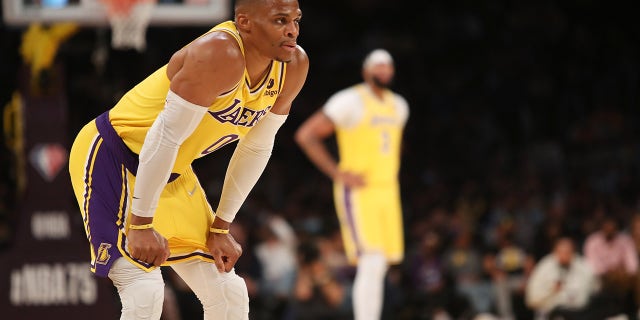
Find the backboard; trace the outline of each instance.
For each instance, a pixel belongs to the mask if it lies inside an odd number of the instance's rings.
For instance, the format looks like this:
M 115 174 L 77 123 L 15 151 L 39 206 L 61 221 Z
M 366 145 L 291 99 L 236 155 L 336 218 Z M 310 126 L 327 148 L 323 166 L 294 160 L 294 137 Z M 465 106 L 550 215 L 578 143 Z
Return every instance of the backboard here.
M 26 26 L 33 22 L 51 23 L 58 22 L 74 22 L 84 26 L 108 26 L 109 22 L 105 8 L 99 0 L 2 0 L 3 10 L 3 19 L 5 24 L 13 26 Z M 231 18 L 231 0 L 158 0 L 157 4 L 153 10 L 150 25 L 159 26 L 190 26 L 211 25 Z

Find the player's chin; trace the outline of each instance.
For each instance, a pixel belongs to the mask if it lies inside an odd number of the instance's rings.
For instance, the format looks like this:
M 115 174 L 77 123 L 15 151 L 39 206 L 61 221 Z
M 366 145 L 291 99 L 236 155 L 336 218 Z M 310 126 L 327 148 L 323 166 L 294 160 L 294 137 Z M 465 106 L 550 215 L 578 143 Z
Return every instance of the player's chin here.
M 281 62 L 288 63 L 292 61 L 294 59 L 291 57 L 277 56 L 274 60 Z
M 289 62 L 293 60 L 296 50 L 295 46 L 283 46 L 285 45 L 281 46 L 279 51 L 277 54 L 275 59 L 282 62 Z

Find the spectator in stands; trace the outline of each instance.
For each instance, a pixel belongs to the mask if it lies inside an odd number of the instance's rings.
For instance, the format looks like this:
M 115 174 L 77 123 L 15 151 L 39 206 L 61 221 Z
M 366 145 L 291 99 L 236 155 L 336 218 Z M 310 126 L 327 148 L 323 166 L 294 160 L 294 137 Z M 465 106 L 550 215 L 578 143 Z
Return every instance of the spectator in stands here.
M 433 231 L 429 231 L 423 235 L 419 245 L 413 253 L 409 255 L 405 272 L 409 278 L 413 289 L 412 296 L 408 299 L 413 308 L 413 318 L 428 319 L 439 317 L 443 319 L 448 319 L 448 317 L 454 317 L 468 309 L 467 303 L 454 290 L 443 261 L 442 256 L 442 236 Z
M 280 215 L 269 213 L 264 214 L 264 222 L 260 229 L 260 235 L 261 241 L 255 246 L 255 252 L 262 269 L 262 277 L 259 282 L 260 298 L 267 313 L 276 314 L 281 314 L 286 308 L 287 303 L 294 287 L 296 267 L 296 254 L 297 238 L 291 226 Z
M 632 300 L 633 286 L 638 269 L 638 257 L 633 239 L 619 228 L 619 221 L 610 215 L 606 215 L 601 222 L 599 230 L 588 235 L 584 245 L 584 254 L 587 261 L 594 272 L 600 279 L 602 284 L 601 297 L 607 301 L 602 303 L 614 309 L 616 314 L 626 314 L 635 316 L 633 309 L 636 309 Z
M 498 316 L 504 319 L 514 319 L 523 320 L 528 319 L 532 316 L 529 311 L 524 305 L 524 293 L 526 283 L 534 264 L 534 258 L 513 240 L 513 229 L 506 229 L 502 231 L 500 229 L 497 237 L 498 245 L 497 250 L 492 254 L 485 255 L 485 267 L 487 271 L 491 276 L 495 290 L 495 305 Z
M 549 319 L 555 319 L 556 315 L 568 320 L 574 319 L 586 320 L 590 314 L 587 305 L 592 295 L 596 289 L 597 279 L 587 262 L 576 252 L 573 240 L 563 236 L 555 244 L 552 252 L 547 255 L 536 264 L 526 285 L 526 301 L 528 306 L 535 311 L 536 319 L 542 320 Z
M 256 255 L 255 249 L 256 249 L 250 239 L 249 226 L 241 220 L 238 220 L 230 226 L 230 232 L 243 249 L 243 254 L 238 260 L 234 268 L 237 274 L 244 279 L 247 286 L 251 310 L 254 318 L 260 318 L 255 315 L 260 314 L 262 307 L 262 300 L 260 294 L 260 279 L 262 279 L 262 267 Z
M 468 299 L 471 304 L 474 312 L 479 313 L 489 312 L 493 302 L 493 288 L 483 269 L 481 252 L 474 243 L 473 233 L 468 228 L 460 232 L 454 239 L 453 243 L 445 252 L 443 258 L 445 267 L 447 271 L 452 277 L 459 293 Z
M 635 246 L 636 252 L 636 256 L 640 258 L 640 211 L 632 215 L 630 226 L 630 234 L 633 240 Z M 635 305 L 640 307 L 640 269 L 636 273 L 636 277 L 634 297 Z
M 295 286 L 291 307 L 287 315 L 286 319 L 304 320 L 339 319 L 348 319 L 352 317 L 350 306 L 350 302 L 346 299 L 348 290 L 343 283 L 339 282 L 329 265 L 322 258 L 321 253 L 314 238 L 301 243 L 298 247 L 298 270 L 295 282 Z

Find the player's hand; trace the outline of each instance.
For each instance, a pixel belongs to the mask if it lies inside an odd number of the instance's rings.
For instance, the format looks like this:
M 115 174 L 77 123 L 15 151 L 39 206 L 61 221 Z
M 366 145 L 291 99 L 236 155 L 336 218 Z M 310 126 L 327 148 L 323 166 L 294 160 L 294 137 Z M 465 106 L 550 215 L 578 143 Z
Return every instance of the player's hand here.
M 207 246 L 214 259 L 217 268 L 219 272 L 230 272 L 242 253 L 242 249 L 239 243 L 235 240 L 231 234 L 223 234 L 211 232 L 207 240 Z
M 133 258 L 150 264 L 155 266 L 159 266 L 166 261 L 170 254 L 168 246 L 168 241 L 161 235 L 152 228 L 140 230 L 129 229 L 127 236 L 128 249 Z
M 359 188 L 365 186 L 365 182 L 364 177 L 360 174 L 355 173 L 347 171 L 339 171 L 336 176 L 335 179 L 343 184 L 347 187 L 352 188 Z

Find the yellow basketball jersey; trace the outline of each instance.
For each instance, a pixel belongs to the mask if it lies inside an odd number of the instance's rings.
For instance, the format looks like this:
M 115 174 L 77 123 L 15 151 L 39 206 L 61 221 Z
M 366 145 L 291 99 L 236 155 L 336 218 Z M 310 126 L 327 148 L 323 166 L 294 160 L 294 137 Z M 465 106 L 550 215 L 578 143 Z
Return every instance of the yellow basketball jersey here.
M 273 105 L 281 89 L 285 77 L 286 67 L 285 63 L 274 60 L 264 78 L 252 88 L 249 87 L 249 77 L 246 68 L 243 76 L 234 89 L 220 96 L 209 106 L 207 114 L 191 136 L 185 140 L 181 146 L 172 172 L 180 174 L 186 170 L 194 159 L 201 157 L 243 137 L 269 110 Z M 164 65 L 124 95 L 120 101 L 110 110 L 109 115 L 110 121 L 116 131 L 130 150 L 139 154 L 147 132 L 159 113 L 164 108 L 166 96 L 170 85 L 166 72 L 167 65 Z M 207 32 L 225 32 L 233 36 L 238 42 L 244 54 L 243 42 L 233 22 L 227 21 L 217 25 Z
M 395 106 L 394 94 L 390 90 L 385 90 L 382 101 L 375 97 L 362 83 L 354 87 L 362 100 L 364 112 L 360 122 L 355 126 L 346 128 L 336 127 L 337 142 L 339 151 L 339 166 L 341 170 L 356 172 L 363 175 L 367 185 L 383 184 L 397 181 L 400 162 L 400 150 L 404 123 Z

